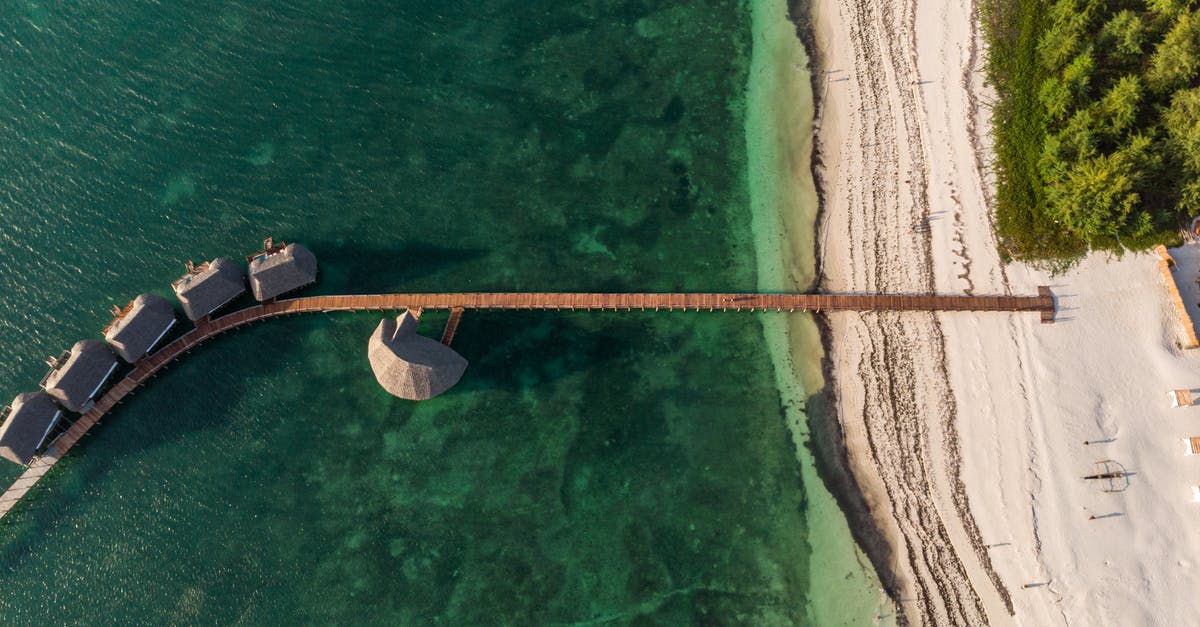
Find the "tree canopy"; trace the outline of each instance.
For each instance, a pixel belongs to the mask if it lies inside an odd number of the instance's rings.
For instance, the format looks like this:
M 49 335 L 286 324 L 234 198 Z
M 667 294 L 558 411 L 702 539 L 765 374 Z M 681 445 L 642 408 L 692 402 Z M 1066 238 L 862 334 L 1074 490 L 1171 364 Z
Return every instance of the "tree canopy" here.
M 997 226 L 1004 253 L 1023 259 L 1070 259 L 1090 249 L 1140 248 L 1177 238 L 1180 224 L 1200 209 L 1200 2 L 1185 0 L 984 0 L 984 22 L 990 45 L 989 77 L 1001 98 L 995 108 L 998 180 Z

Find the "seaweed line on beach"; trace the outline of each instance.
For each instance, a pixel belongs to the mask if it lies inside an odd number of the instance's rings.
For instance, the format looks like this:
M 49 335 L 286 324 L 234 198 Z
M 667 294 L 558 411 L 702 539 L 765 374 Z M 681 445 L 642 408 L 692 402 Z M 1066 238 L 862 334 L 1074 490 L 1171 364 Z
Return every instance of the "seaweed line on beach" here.
M 857 381 L 838 380 L 829 392 L 842 414 L 838 458 L 852 468 L 872 467 L 886 502 L 876 504 L 871 535 L 890 537 L 879 525 L 895 524 L 898 547 L 863 544 L 886 584 L 896 595 L 910 586 L 917 598 L 901 598 L 900 609 L 918 622 L 940 624 L 980 624 L 988 622 L 985 606 L 952 543 L 945 512 L 939 512 L 936 492 L 940 485 L 956 519 L 953 523 L 1010 615 L 1013 611 L 1011 596 L 994 569 L 972 515 L 961 472 L 961 450 L 956 423 L 959 410 L 950 384 L 942 328 L 935 315 L 870 314 L 835 324 L 824 316 L 819 327 L 828 350 L 826 370 L 844 377 L 854 372 Z M 857 97 L 847 137 L 818 133 L 813 168 L 821 200 L 818 279 L 823 288 L 886 291 L 933 291 L 936 287 L 931 233 L 918 227 L 930 222 L 930 187 L 926 151 L 934 148 L 922 132 L 928 117 L 920 93 L 916 32 L 916 2 L 908 1 L 866 6 L 845 2 L 823 7 L 841 12 L 837 36 L 848 39 L 854 56 L 851 68 L 832 68 L 814 45 L 817 71 L 813 76 L 819 118 L 823 124 L 832 71 L 849 70 L 854 74 L 838 80 Z M 957 82 L 965 92 L 971 113 L 966 122 L 975 149 L 974 164 L 984 195 L 990 202 L 977 113 L 979 101 L 971 80 L 980 55 L 978 29 L 973 23 L 969 34 L 970 54 Z M 975 290 L 960 204 L 954 208 L 952 251 L 962 268 L 957 277 L 967 294 Z M 858 335 L 858 366 L 839 363 L 835 345 L 853 337 L 833 337 L 835 332 Z M 862 432 L 871 461 L 851 460 L 844 432 L 853 425 Z M 829 192 L 836 184 L 849 202 L 835 227 L 830 225 Z M 841 253 L 843 267 L 831 270 L 826 262 L 830 236 L 848 249 Z M 842 142 L 833 149 L 855 154 L 834 157 L 854 160 L 843 172 L 825 158 L 829 142 Z M 861 385 L 861 407 L 844 407 L 837 399 L 851 385 Z M 817 41 L 807 12 L 801 10 L 806 41 Z M 850 503 L 870 503 L 868 494 L 838 495 Z M 904 564 L 879 565 L 903 548 Z M 958 202 L 958 189 L 949 188 L 950 201 Z M 973 2 L 965 5 L 972 16 L 978 12 Z M 857 479 L 849 485 L 870 490 Z M 1001 269 L 1001 281 L 1008 292 L 1008 282 Z

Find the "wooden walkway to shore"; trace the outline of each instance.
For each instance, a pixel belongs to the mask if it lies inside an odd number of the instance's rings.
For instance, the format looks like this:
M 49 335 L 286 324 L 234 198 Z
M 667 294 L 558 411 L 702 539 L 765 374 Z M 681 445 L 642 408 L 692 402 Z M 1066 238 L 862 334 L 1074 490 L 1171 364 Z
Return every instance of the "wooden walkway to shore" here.
M 451 310 L 450 315 L 445 326 L 443 335 L 440 343 L 446 346 L 450 346 L 459 326 L 464 309 L 460 307 L 456 307 Z
M 1055 310 L 1054 299 L 1047 288 L 1039 288 L 1038 296 L 970 296 L 924 295 L 697 293 L 452 293 L 315 296 L 264 303 L 210 321 L 200 320 L 194 329 L 136 364 L 133 370 L 96 401 L 94 406 L 54 441 L 0 497 L 0 518 L 6 515 L 37 481 L 111 409 L 155 374 L 190 349 L 220 334 L 261 320 L 293 314 L 344 311 L 396 311 L 404 309 L 450 309 L 456 321 L 464 309 L 520 310 L 759 311 L 980 311 L 1041 313 L 1042 322 L 1052 322 Z M 452 339 L 454 330 L 447 328 L 447 339 Z

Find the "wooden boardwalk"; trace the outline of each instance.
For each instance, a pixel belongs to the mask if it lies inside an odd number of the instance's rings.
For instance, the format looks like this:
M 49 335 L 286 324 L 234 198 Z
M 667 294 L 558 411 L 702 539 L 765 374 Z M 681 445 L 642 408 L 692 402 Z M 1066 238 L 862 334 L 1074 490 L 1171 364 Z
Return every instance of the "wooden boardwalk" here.
M 517 310 L 712 311 L 963 311 L 1039 312 L 1043 322 L 1052 322 L 1055 310 L 1054 300 L 1048 289 L 1040 288 L 1038 296 L 964 296 L 930 295 L 689 293 L 451 293 L 315 296 L 270 302 L 247 308 L 210 321 L 200 320 L 195 328 L 153 354 L 141 359 L 127 376 L 108 389 L 96 402 L 94 406 L 54 441 L 0 497 L 0 518 L 7 514 L 41 477 L 109 411 L 152 376 L 192 348 L 220 334 L 261 320 L 294 314 L 341 311 L 396 311 L 404 309 L 447 309 L 459 315 L 465 309 Z M 448 324 L 445 336 L 452 340 L 454 331 Z
M 460 306 L 452 309 L 446 324 L 443 335 L 441 339 L 441 343 L 446 346 L 450 346 L 456 333 L 458 327 L 464 310 Z

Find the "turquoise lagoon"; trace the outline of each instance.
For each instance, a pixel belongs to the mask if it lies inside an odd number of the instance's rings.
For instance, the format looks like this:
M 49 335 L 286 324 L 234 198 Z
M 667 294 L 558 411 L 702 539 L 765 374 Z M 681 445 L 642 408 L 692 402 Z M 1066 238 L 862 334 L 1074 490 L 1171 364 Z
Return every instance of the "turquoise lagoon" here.
M 323 264 L 321 281 L 310 293 L 509 290 L 677 291 L 773 288 L 763 227 L 775 202 L 751 201 L 751 161 L 770 169 L 772 156 L 746 135 L 772 97 L 772 83 L 754 87 L 750 68 L 788 62 L 783 3 L 711 0 L 318 2 L 314 0 L 42 3 L 21 0 L 0 10 L 0 337 L 0 388 L 7 396 L 31 389 L 45 369 L 41 361 L 104 326 L 107 307 L 147 290 L 166 295 L 184 260 L 248 254 L 266 234 L 307 243 Z M 378 315 L 346 314 L 276 320 L 211 342 L 165 372 L 104 420 L 0 527 L 0 615 L 9 623 L 476 624 L 860 624 L 878 611 L 874 578 L 849 539 L 845 521 L 814 472 L 802 416 L 783 399 L 805 394 L 771 359 L 789 341 L 778 323 L 750 313 L 467 313 L 454 344 L 472 363 L 460 387 L 422 405 L 391 398 L 374 383 L 364 352 Z M 424 317 L 422 331 L 436 336 L 445 315 Z M 784 46 L 785 56 L 764 60 L 765 40 Z

